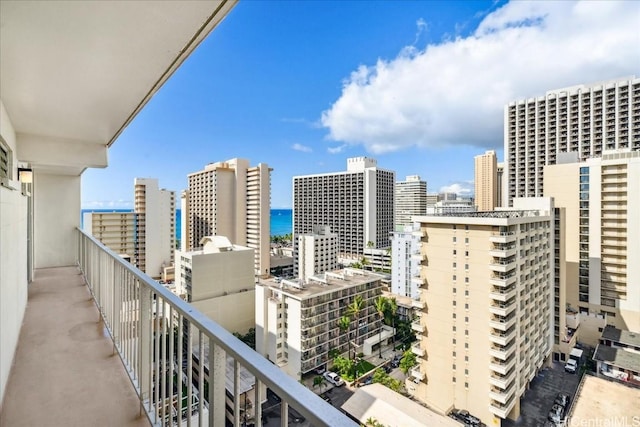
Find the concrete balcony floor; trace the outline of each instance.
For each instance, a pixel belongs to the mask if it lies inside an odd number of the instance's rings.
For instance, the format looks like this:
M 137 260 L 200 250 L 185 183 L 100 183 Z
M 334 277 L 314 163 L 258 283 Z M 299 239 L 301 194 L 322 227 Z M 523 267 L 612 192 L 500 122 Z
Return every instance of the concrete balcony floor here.
M 84 282 L 84 278 L 76 267 L 62 267 L 36 270 L 34 281 L 29 285 L 27 307 L 0 417 L 0 426 L 150 426 L 146 416 L 140 414 L 138 398 L 118 356 L 112 352 L 112 343 L 105 331 L 97 309 Z

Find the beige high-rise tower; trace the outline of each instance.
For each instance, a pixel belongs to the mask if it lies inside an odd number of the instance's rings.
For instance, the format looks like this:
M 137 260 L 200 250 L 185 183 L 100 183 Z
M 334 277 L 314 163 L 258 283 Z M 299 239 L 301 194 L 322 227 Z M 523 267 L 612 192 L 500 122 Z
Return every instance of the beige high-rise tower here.
M 475 201 L 478 211 L 490 211 L 495 209 L 498 205 L 498 194 L 499 186 L 497 170 L 497 159 L 495 151 L 491 150 L 481 155 L 475 156 L 475 176 L 474 180 L 475 192 Z
M 438 412 L 446 413 L 452 408 L 465 409 L 489 426 L 500 426 L 503 418 L 517 419 L 520 413 L 520 399 L 530 382 L 550 359 L 554 318 L 552 310 L 553 298 L 551 291 L 554 266 L 554 208 L 551 198 L 516 199 L 516 210 L 460 213 L 454 216 L 434 216 L 416 217 L 420 227 L 416 233 L 421 239 L 419 280 L 420 284 L 419 317 L 411 326 L 417 332 L 418 342 L 411 347 L 418 358 L 418 365 L 411 370 L 406 385 L 411 394 Z
M 187 221 L 188 239 L 189 247 L 182 245 L 183 249 L 191 250 L 199 245 L 202 238 L 206 236 L 222 235 L 228 237 L 233 244 L 249 247 L 255 249 L 255 274 L 265 277 L 269 274 L 270 262 L 270 174 L 271 170 L 267 164 L 261 163 L 253 167 L 249 167 L 249 160 L 235 158 L 230 160 L 206 165 L 204 170 L 188 174 L 189 190 L 182 196 L 186 203 L 189 217 L 182 219 Z

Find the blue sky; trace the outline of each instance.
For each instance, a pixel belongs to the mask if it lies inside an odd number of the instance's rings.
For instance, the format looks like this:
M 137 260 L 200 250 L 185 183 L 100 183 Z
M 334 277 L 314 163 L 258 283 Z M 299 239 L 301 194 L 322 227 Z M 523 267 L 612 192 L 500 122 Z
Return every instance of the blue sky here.
M 640 2 L 588 1 L 499 2 L 493 1 L 334 1 L 241 1 L 152 99 L 109 150 L 109 168 L 88 170 L 83 175 L 82 208 L 132 207 L 134 177 L 158 177 L 161 187 L 179 191 L 187 187 L 186 174 L 203 169 L 204 164 L 240 156 L 255 164 L 263 161 L 272 167 L 272 208 L 290 207 L 292 176 L 345 170 L 347 157 L 366 155 L 378 159 L 378 166 L 395 171 L 398 180 L 417 173 L 428 182 L 429 191 L 451 190 L 466 194 L 473 190 L 473 156 L 494 148 L 502 160 L 503 108 L 509 101 L 543 95 L 547 90 L 631 75 L 640 75 Z

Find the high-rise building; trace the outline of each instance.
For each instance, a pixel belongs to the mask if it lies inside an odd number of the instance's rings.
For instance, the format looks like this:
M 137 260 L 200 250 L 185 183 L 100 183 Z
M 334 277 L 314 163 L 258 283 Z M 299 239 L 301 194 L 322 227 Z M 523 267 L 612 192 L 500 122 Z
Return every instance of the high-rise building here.
M 138 250 L 137 263 L 138 268 L 153 277 L 160 277 L 164 267 L 170 266 L 173 262 L 175 246 L 175 192 L 159 188 L 157 179 L 143 178 L 136 178 L 134 182 L 134 212 L 138 215 L 137 226 L 137 242 Z
M 488 425 L 499 425 L 504 418 L 517 419 L 520 411 L 519 402 L 529 383 L 550 359 L 553 327 L 551 284 L 554 269 L 553 202 L 550 198 L 516 199 L 516 210 L 468 213 L 451 216 L 420 217 L 418 235 L 421 239 L 421 283 L 419 320 L 411 325 L 420 340 L 411 348 L 418 357 L 418 364 L 411 372 L 406 385 L 411 395 L 444 414 L 452 407 L 467 410 Z
M 631 77 L 622 79 L 547 91 L 544 96 L 519 100 L 510 103 L 505 107 L 504 146 L 507 184 L 505 205 L 510 206 L 514 197 L 535 197 L 544 195 L 543 166 L 556 164 L 562 153 L 572 153 L 581 161 L 594 157 L 599 157 L 608 150 L 625 149 L 640 150 L 640 78 Z
M 325 367 L 329 359 L 329 351 L 334 349 L 342 353 L 350 352 L 371 355 L 374 344 L 387 340 L 393 335 L 392 328 L 385 326 L 380 334 L 381 323 L 374 306 L 375 299 L 382 294 L 382 275 L 357 269 L 346 268 L 314 276 L 306 285 L 299 280 L 264 279 L 258 282 L 255 287 L 256 350 L 291 376 L 298 379 L 305 374 L 318 367 Z M 355 300 L 356 296 L 362 297 L 363 305 L 358 319 L 351 319 L 350 329 L 346 331 L 341 330 L 338 324 L 339 319 L 346 315 L 349 304 Z
M 420 271 L 420 238 L 413 233 L 413 226 L 405 226 L 403 230 L 394 232 L 391 240 L 392 248 L 391 252 L 392 256 L 391 269 L 391 292 L 396 295 L 406 297 L 416 298 L 420 295 L 418 287 L 420 283 L 419 277 Z
M 475 164 L 475 176 L 474 180 L 475 196 L 475 201 L 478 211 L 493 211 L 497 205 L 498 191 L 497 162 L 496 151 L 490 150 L 481 155 L 475 156 L 474 160 Z
M 158 179 L 142 178 L 135 178 L 134 183 L 134 212 L 86 212 L 83 217 L 83 228 L 111 249 L 127 258 L 141 270 L 153 278 L 157 279 L 162 277 L 163 269 L 173 264 L 173 259 L 175 243 L 175 192 L 158 188 Z
M 268 275 L 270 266 L 270 174 L 271 170 L 265 162 L 250 168 L 248 160 L 235 158 L 227 161 L 208 164 L 203 170 L 188 175 L 189 185 L 188 192 L 182 196 L 187 206 L 188 217 L 184 218 L 188 224 L 188 248 L 192 249 L 198 246 L 204 236 L 222 235 L 228 237 L 233 244 L 247 246 L 255 250 L 255 274 L 262 276 Z
M 496 207 L 503 207 L 503 194 L 505 186 L 504 185 L 504 162 L 497 162 L 497 192 Z
M 560 164 L 545 167 L 545 196 L 554 197 L 556 206 L 562 207 L 566 210 L 565 245 L 566 271 L 566 305 L 581 315 L 606 315 L 607 323 L 623 330 L 640 331 L 640 243 L 640 151 L 627 150 L 603 153 L 602 157 L 579 162 Z M 592 337 L 586 341 L 597 342 L 598 331 L 588 331 L 582 324 L 579 329 L 580 338 L 588 332 Z
M 339 252 L 343 254 L 351 254 L 362 255 L 365 247 L 384 248 L 389 247 L 389 233 L 393 231 L 393 216 L 395 172 L 378 168 L 376 160 L 364 157 L 347 159 L 347 171 L 293 177 L 293 234 L 311 233 L 314 225 L 328 225 L 339 237 Z
M 337 234 L 331 232 L 330 227 L 314 226 L 313 233 L 307 234 L 300 234 L 296 236 L 297 242 L 296 248 L 294 252 L 294 276 L 299 278 L 304 283 L 308 283 L 310 277 L 319 274 L 337 269 L 338 265 L 338 238 Z
M 421 180 L 419 175 L 406 176 L 406 181 L 399 181 L 395 183 L 394 218 L 395 227 L 402 227 L 412 224 L 411 216 L 426 215 L 427 201 L 427 182 Z

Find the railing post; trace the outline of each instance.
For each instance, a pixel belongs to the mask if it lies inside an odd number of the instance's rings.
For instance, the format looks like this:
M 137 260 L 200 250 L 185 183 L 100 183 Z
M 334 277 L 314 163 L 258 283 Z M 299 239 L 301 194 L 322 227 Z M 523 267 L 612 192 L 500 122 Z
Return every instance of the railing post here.
M 226 393 L 225 389 L 226 377 L 226 354 L 223 348 L 217 345 L 214 339 L 209 337 L 209 393 L 208 397 L 209 405 L 209 426 L 224 426 L 226 421 L 226 412 L 225 408 L 226 400 Z M 238 417 L 238 414 L 233 415 Z
M 151 365 L 150 361 L 151 353 L 150 351 L 152 331 L 151 313 L 151 291 L 138 280 L 136 280 L 139 291 L 139 301 L 138 340 L 139 365 L 138 378 L 140 389 L 140 395 L 141 405 L 148 401 L 150 410 L 152 408 L 150 390 L 151 392 Z

